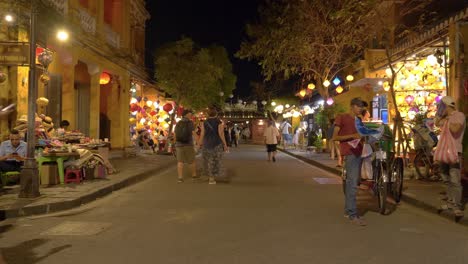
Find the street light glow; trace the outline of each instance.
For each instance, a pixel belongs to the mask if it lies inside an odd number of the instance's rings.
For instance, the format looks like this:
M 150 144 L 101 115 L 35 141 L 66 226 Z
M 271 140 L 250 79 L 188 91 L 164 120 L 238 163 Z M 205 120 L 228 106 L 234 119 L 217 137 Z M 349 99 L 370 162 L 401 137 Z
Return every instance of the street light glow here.
M 61 41 L 65 41 L 68 40 L 69 36 L 68 32 L 67 32 L 63 30 L 59 30 L 57 33 L 57 39 Z
M 8 15 L 5 15 L 4 19 L 6 20 L 4 21 L 11 22 L 14 20 L 14 19 L 12 15 L 11 14 L 6 14 Z

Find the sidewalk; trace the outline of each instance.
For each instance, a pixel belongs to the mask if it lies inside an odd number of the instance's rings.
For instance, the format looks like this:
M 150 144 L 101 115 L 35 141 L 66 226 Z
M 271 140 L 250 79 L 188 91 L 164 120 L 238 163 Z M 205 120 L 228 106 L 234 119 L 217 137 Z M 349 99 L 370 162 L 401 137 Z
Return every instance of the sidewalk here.
M 440 182 L 430 182 L 417 180 L 414 176 L 414 169 L 405 168 L 402 200 L 408 203 L 436 214 L 440 213 L 438 209 L 443 202 L 441 199 L 441 192 L 445 192 L 445 186 Z M 310 151 L 290 149 L 285 150 L 279 147 L 279 150 L 317 167 L 341 177 L 341 169 L 336 167 L 337 161 L 330 158 L 328 153 L 317 153 Z M 441 215 L 451 220 L 455 220 L 455 216 L 450 212 L 443 211 L 440 215 Z M 468 211 L 465 209 L 465 217 L 460 220 L 459 223 L 468 226 Z
M 92 201 L 118 190 L 146 179 L 176 164 L 175 158 L 171 155 L 161 155 L 140 153 L 136 157 L 126 158 L 122 158 L 123 152 L 111 151 L 110 156 L 110 161 L 118 171 L 118 173 L 107 176 L 107 179 L 100 179 L 85 181 L 80 184 L 74 184 L 56 185 L 49 187 L 40 187 L 41 196 L 34 199 L 22 199 L 18 198 L 19 186 L 7 186 L 0 196 L 0 221 L 9 218 L 49 213 L 73 208 Z

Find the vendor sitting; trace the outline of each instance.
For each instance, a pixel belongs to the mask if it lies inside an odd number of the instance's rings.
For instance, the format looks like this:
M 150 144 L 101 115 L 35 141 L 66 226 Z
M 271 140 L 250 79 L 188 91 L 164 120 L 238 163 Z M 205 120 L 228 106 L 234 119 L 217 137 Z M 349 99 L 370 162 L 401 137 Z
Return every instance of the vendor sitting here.
M 19 132 L 16 130 L 11 130 L 9 140 L 2 142 L 0 146 L 0 172 L 16 171 L 20 171 L 23 164 L 24 158 L 25 160 L 27 150 L 27 146 L 26 142 L 22 141 Z

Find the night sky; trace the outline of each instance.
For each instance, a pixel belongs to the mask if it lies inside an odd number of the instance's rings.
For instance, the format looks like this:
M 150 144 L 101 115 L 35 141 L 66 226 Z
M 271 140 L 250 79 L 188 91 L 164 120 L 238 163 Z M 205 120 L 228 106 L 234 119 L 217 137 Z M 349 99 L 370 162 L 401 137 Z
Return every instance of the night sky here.
M 250 89 L 249 82 L 253 80 L 262 81 L 259 67 L 255 63 L 237 59 L 232 56 L 239 49 L 241 41 L 245 38 L 245 24 L 256 20 L 257 14 L 257 8 L 260 0 L 146 0 L 148 10 L 151 15 L 151 19 L 147 24 L 146 43 L 147 49 L 146 64 L 148 68 L 154 69 L 152 58 L 155 50 L 164 43 L 170 42 L 178 40 L 183 36 L 190 37 L 198 44 L 202 46 L 208 46 L 212 44 L 217 44 L 225 47 L 230 54 L 234 69 L 234 73 L 238 76 L 237 88 L 234 92 L 234 96 L 245 97 L 250 94 Z

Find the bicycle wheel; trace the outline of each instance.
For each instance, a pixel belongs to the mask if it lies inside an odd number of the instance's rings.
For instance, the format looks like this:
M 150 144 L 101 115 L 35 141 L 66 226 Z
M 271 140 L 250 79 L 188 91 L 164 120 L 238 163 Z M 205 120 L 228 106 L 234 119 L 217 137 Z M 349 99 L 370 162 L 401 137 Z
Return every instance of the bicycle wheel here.
M 386 210 L 386 203 L 387 197 L 388 183 L 384 181 L 384 176 L 387 170 L 386 170 L 385 166 L 386 165 L 381 162 L 377 162 L 377 166 L 376 167 L 378 171 L 377 172 L 377 179 L 376 190 L 378 198 L 379 212 L 383 215 L 385 214 Z
M 396 203 L 399 203 L 401 199 L 403 186 L 404 167 L 403 160 L 400 156 L 394 160 L 392 171 L 392 187 L 393 199 L 394 197 Z
M 422 151 L 421 151 L 415 156 L 414 160 L 413 165 L 414 163 L 415 170 L 420 180 L 421 179 L 429 179 L 431 176 L 432 171 L 431 168 L 431 163 L 428 156 Z

